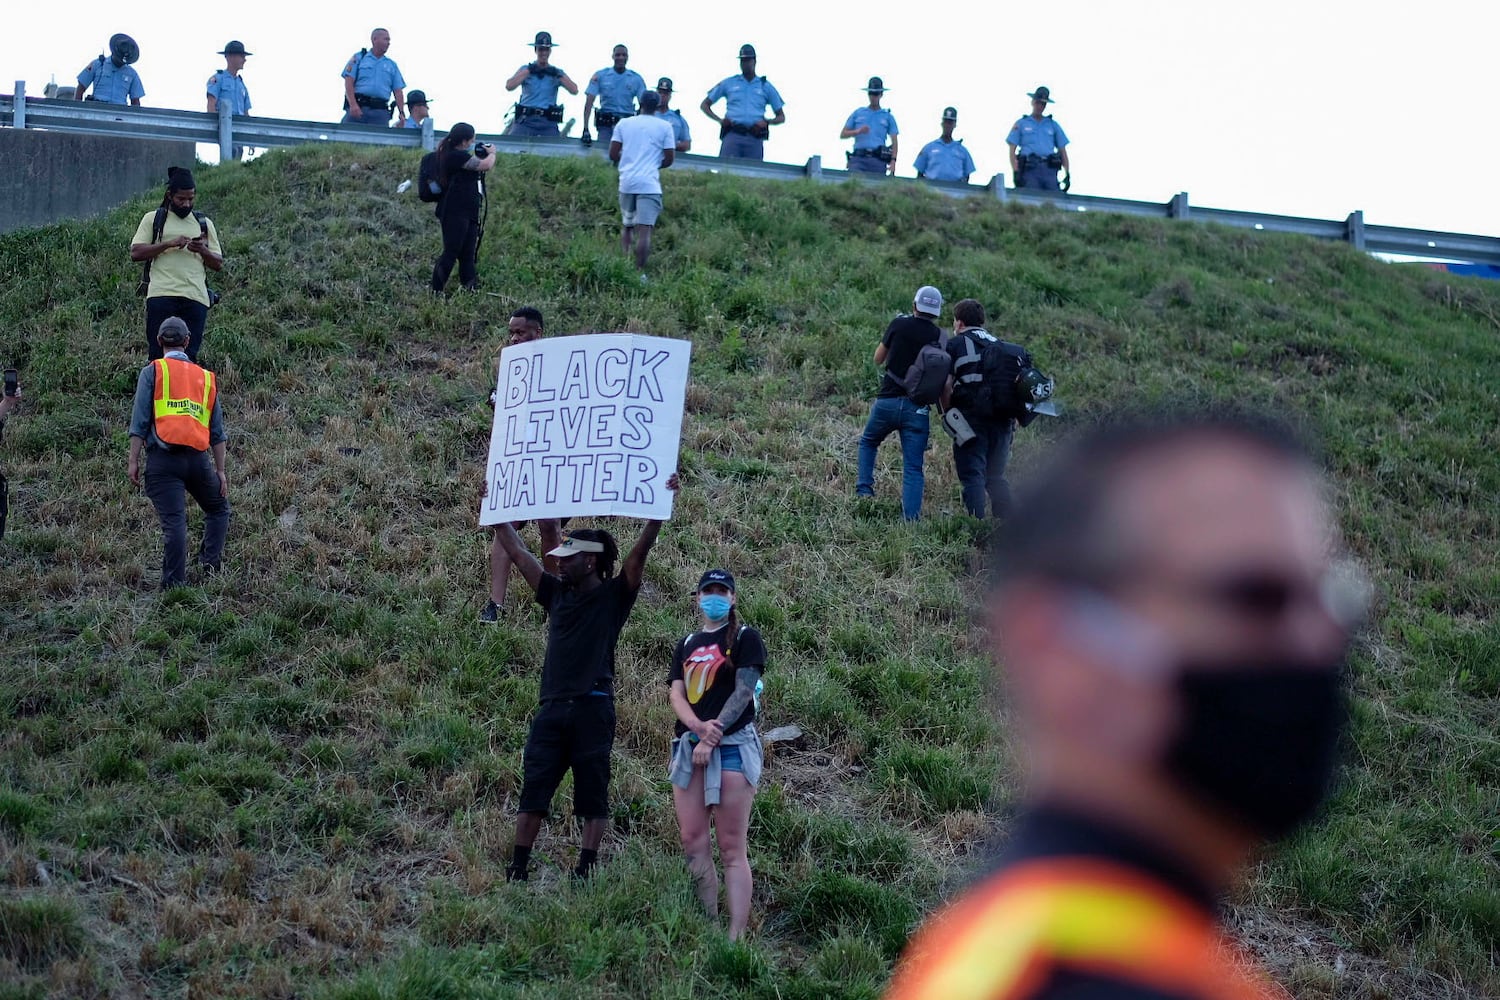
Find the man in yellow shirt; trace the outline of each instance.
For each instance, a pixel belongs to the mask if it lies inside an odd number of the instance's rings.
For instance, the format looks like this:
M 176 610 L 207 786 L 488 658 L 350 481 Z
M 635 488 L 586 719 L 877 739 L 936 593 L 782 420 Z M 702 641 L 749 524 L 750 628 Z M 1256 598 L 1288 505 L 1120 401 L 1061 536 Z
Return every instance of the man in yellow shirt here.
M 1106 422 L 1038 480 L 1003 528 L 989 610 L 1029 779 L 1028 800 L 997 871 L 936 919 L 913 943 L 888 997 L 897 1000 L 1289 1000 L 1288 994 L 1227 946 L 1215 906 L 1252 856 L 1314 815 L 1332 780 L 1345 714 L 1342 659 L 1367 593 L 1358 578 L 1334 562 L 1338 540 L 1318 466 L 1289 434 L 1256 419 L 1194 416 Z
M 208 312 L 213 300 L 206 284 L 206 269 L 220 271 L 223 266 L 222 251 L 215 223 L 204 214 L 194 210 L 195 182 L 190 170 L 173 166 L 168 172 L 167 192 L 160 207 L 143 215 L 130 246 L 131 261 L 146 263 L 146 342 L 150 361 L 163 356 L 155 335 L 166 318 L 176 316 L 184 321 L 190 333 L 186 354 L 195 362 L 201 347 Z

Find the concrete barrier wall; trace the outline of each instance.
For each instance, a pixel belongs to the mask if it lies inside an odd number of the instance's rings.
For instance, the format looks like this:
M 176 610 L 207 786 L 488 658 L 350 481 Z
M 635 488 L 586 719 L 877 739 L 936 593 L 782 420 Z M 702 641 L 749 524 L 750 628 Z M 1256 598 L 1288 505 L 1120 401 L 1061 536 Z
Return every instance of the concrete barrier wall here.
M 196 146 L 188 142 L 83 135 L 27 129 L 0 128 L 0 232 L 49 224 L 68 218 L 86 218 L 99 215 L 148 190 L 163 190 L 168 166 L 194 166 Z

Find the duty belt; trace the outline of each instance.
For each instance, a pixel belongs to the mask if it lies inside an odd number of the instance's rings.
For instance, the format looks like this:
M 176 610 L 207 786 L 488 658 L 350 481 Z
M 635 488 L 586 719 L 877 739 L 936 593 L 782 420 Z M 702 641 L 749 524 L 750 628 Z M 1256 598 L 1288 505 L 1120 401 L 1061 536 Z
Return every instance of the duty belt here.
M 357 94 L 355 99 L 357 104 L 363 108 L 376 108 L 384 110 L 390 110 L 389 99 Z
M 635 112 L 609 112 L 602 110 L 595 110 L 595 123 L 597 127 L 613 127 L 621 120 L 634 116 Z
M 881 147 L 863 148 L 855 148 L 850 155 L 854 157 L 870 157 L 877 158 L 883 161 L 889 162 L 891 158 L 890 148 L 886 146 Z
M 545 108 L 518 105 L 515 110 L 517 118 L 523 119 L 538 116 L 542 116 L 551 121 L 562 122 L 563 109 L 562 105 L 555 105 Z

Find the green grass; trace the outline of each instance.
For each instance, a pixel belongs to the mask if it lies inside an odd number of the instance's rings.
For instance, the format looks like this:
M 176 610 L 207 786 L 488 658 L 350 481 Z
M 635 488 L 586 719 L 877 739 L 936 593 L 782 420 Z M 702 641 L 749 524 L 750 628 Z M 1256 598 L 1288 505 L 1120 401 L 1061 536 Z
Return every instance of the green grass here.
M 671 174 L 648 288 L 618 254 L 612 172 L 601 162 L 508 157 L 494 171 L 480 295 L 431 300 L 422 289 L 438 237 L 426 208 L 393 193 L 415 157 L 326 146 L 201 171 L 199 202 L 219 223 L 229 258 L 203 359 L 220 374 L 230 429 L 231 538 L 225 573 L 198 590 L 155 593 L 158 540 L 151 508 L 123 479 L 129 397 L 143 354 L 126 241 L 148 198 L 99 219 L 0 236 L 0 354 L 22 370 L 27 399 L 0 451 L 14 494 L 0 595 L 9 658 L 0 676 L 0 974 L 7 995 L 429 997 L 877 997 L 911 925 L 980 870 L 1016 799 L 977 606 L 985 527 L 963 515 L 946 449 L 935 434 L 923 522 L 898 524 L 896 444 L 883 450 L 876 501 L 853 500 L 854 448 L 876 378 L 868 358 L 885 323 L 923 283 L 977 299 L 1057 377 L 1070 420 L 1034 425 L 1017 439 L 1013 478 L 1023 479 L 1057 433 L 1127 402 L 1230 399 L 1300 415 L 1324 438 L 1343 526 L 1378 583 L 1382 613 L 1355 653 L 1358 708 L 1349 765 L 1329 819 L 1265 862 L 1235 902 L 1240 926 L 1302 997 L 1500 995 L 1500 678 L 1500 420 L 1500 288 L 1373 261 L 1345 247 L 1262 233 L 947 199 L 909 188 L 757 183 L 723 176 Z M 484 404 L 510 309 L 539 305 L 552 333 L 635 329 L 695 343 L 681 461 L 687 486 L 647 570 L 646 588 L 621 642 L 614 826 L 596 884 L 567 883 L 577 844 L 565 784 L 527 887 L 501 878 L 543 642 L 540 613 L 525 608 L 484 629 L 485 538 L 473 528 L 490 411 Z M 691 624 L 691 583 L 708 564 L 731 566 L 771 652 L 765 721 L 806 730 L 798 746 L 773 745 L 750 836 L 757 888 L 750 943 L 731 947 L 697 909 L 682 865 L 664 765 L 671 718 L 662 685 L 672 641 Z

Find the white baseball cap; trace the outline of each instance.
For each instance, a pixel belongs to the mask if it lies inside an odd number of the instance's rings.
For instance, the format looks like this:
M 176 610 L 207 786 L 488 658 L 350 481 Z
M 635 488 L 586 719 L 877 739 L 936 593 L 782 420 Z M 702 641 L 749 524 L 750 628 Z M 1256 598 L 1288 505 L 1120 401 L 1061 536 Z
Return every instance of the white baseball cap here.
M 918 289 L 914 297 L 913 304 L 917 311 L 929 315 L 936 316 L 941 314 L 943 299 L 941 292 L 935 287 L 928 285 Z

